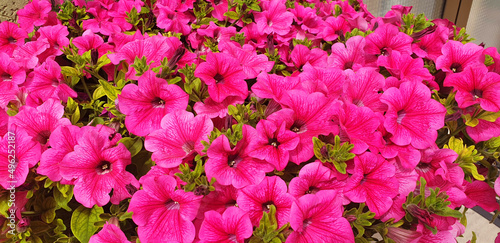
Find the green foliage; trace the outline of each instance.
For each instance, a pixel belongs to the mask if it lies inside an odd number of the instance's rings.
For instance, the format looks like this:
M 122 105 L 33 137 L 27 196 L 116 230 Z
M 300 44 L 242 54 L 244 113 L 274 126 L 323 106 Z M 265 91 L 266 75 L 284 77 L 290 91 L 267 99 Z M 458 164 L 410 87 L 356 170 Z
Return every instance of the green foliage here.
M 347 165 L 345 162 L 350 160 L 354 158 L 355 154 L 349 152 L 354 148 L 354 145 L 347 142 L 341 143 L 340 138 L 337 134 L 334 140 L 334 144 L 329 144 L 325 143 L 318 138 L 313 136 L 314 152 L 315 156 L 323 163 L 328 162 L 332 163 L 339 172 L 346 175 L 346 169 Z
M 459 164 L 466 174 L 471 175 L 477 180 L 485 180 L 484 176 L 479 174 L 475 163 L 481 161 L 484 157 L 476 150 L 474 145 L 470 146 L 465 145 L 462 139 L 453 137 L 452 136 L 449 140 L 448 144 L 443 147 L 448 148 L 453 150 L 459 155 L 455 162 Z
M 458 41 L 459 41 L 465 44 L 466 43 L 470 42 L 474 40 L 474 38 L 470 38 L 470 37 L 466 32 L 465 27 L 460 28 L 460 29 L 457 33 L 457 27 L 455 26 L 452 27 L 454 28 L 453 35 L 453 40 Z
M 88 242 L 91 236 L 97 231 L 99 227 L 94 226 L 94 223 L 100 221 L 99 215 L 104 214 L 103 208 L 96 205 L 92 208 L 87 208 L 81 205 L 73 213 L 71 219 L 71 230 L 75 237 L 82 242 Z
M 484 63 L 486 66 L 490 66 L 494 64 L 495 64 L 495 62 L 492 56 L 487 54 L 485 54 L 485 59 Z
M 449 201 L 447 201 L 448 197 L 444 192 L 440 192 L 440 188 L 427 188 L 425 179 L 421 177 L 420 182 L 419 194 L 417 196 L 413 191 L 409 194 L 406 201 L 403 206 L 407 213 L 405 217 L 407 221 L 412 222 L 416 218 L 421 222 L 425 224 L 425 226 L 434 232 L 434 235 L 437 231 L 437 229 L 428 224 L 433 220 L 433 215 L 437 215 L 445 217 L 454 217 L 459 219 L 462 218 L 462 214 L 459 211 L 451 209 L 448 205 L 452 203 Z M 430 191 L 430 195 L 426 197 L 426 189 Z
M 269 212 L 264 212 L 258 227 L 254 230 L 253 235 L 249 242 L 252 243 L 278 243 L 285 242 L 285 238 L 282 232 L 289 228 L 289 222 L 280 228 L 278 228 L 278 224 L 276 218 L 276 207 L 273 205 L 269 205 Z
M 357 239 L 362 238 L 365 233 L 365 227 L 372 226 L 372 225 L 374 221 L 375 213 L 370 211 L 364 212 L 363 212 L 365 208 L 365 203 L 361 203 L 358 208 L 353 208 L 348 211 L 344 212 L 344 217 L 348 219 L 355 219 L 353 220 L 349 220 L 351 225 L 351 227 L 355 227 L 357 229 L 358 233 L 355 237 Z
M 195 169 L 191 171 L 188 163 L 179 165 L 179 169 L 182 173 L 175 173 L 175 175 L 179 177 L 182 181 L 186 182 L 187 184 L 183 186 L 184 191 L 188 192 L 190 191 L 194 191 L 195 195 L 208 195 L 210 192 L 215 190 L 215 187 L 213 185 L 215 182 L 215 178 L 212 178 L 210 183 L 207 178 L 204 174 L 205 172 L 203 162 L 203 156 L 197 155 L 195 159 L 196 163 Z
M 416 16 L 412 13 L 409 13 L 402 16 L 403 23 L 401 27 L 403 32 L 409 35 L 419 32 L 435 24 L 431 23 L 433 22 L 427 20 L 424 14 L 420 14 Z
M 119 143 L 123 143 L 128 150 L 130 151 L 132 157 L 136 155 L 142 150 L 143 146 L 143 141 L 141 137 L 134 137 L 136 138 L 128 137 L 124 137 L 117 142 Z

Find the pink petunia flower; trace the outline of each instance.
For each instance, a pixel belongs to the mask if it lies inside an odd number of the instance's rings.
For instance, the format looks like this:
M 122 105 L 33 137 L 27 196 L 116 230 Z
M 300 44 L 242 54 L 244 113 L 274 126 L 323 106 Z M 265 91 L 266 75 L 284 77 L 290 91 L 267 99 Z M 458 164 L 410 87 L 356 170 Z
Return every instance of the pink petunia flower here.
M 7 133 L 9 120 L 10 118 L 8 117 L 10 117 L 4 109 L 0 109 L 0 137 L 2 137 Z
M 496 119 L 495 122 L 490 122 L 485 120 L 479 119 L 479 122 L 475 127 L 467 126 L 466 130 L 468 135 L 477 143 L 482 141 L 486 141 L 494 137 L 496 137 L 500 136 L 500 119 Z
M 320 161 L 317 161 L 312 163 L 308 164 L 301 168 L 299 175 L 291 180 L 289 186 L 289 193 L 297 199 L 305 195 L 310 194 L 315 194 L 321 191 L 326 190 L 333 190 L 337 191 L 345 186 L 345 182 L 342 180 L 338 180 L 341 176 L 327 167 L 323 165 Z
M 259 98 L 270 98 L 276 100 L 274 101 L 279 101 L 286 92 L 286 91 L 291 90 L 295 88 L 300 85 L 301 80 L 297 77 L 293 77 L 289 76 L 285 77 L 274 74 L 270 74 L 263 72 L 257 76 L 257 81 L 252 87 L 252 92 L 256 94 Z
M 74 146 L 77 145 L 78 138 L 82 135 L 81 130 L 78 126 L 70 125 L 64 125 L 56 128 L 51 134 L 48 143 L 52 147 L 43 152 L 40 160 L 40 164 L 36 172 L 42 175 L 46 175 L 50 180 L 55 181 L 59 181 L 63 178 L 60 173 L 60 164 L 64 157 L 69 153 L 74 151 Z
M 100 6 L 95 6 L 97 7 L 89 8 L 87 11 L 92 14 L 94 18 L 88 19 L 82 21 L 82 30 L 89 30 L 95 33 L 100 33 L 104 35 L 108 36 L 114 33 L 120 33 L 120 27 L 115 23 L 111 22 L 111 18 L 108 13 L 108 11 Z
M 204 147 L 200 140 L 207 140 L 207 137 L 213 129 L 213 123 L 207 116 L 203 115 L 194 116 L 193 114 L 184 110 L 180 110 L 167 114 L 161 121 L 161 129 L 154 131 L 147 136 L 145 140 L 145 148 L 149 151 L 153 153 L 152 158 L 156 163 L 158 165 L 165 168 L 173 168 L 179 166 L 182 162 L 183 159 L 193 153 L 201 154 Z
M 41 150 L 40 144 L 39 144 L 32 140 L 31 136 L 28 135 L 25 130 L 14 125 L 10 131 L 3 136 L 0 140 L 0 185 L 6 189 L 13 189 L 12 186 L 17 187 L 24 183 L 29 172 L 29 169 L 37 164 L 40 158 Z
M 421 162 L 414 168 L 420 177 L 424 178 L 427 182 L 427 186 L 434 187 L 440 187 L 443 191 L 453 186 L 462 186 L 464 179 L 464 173 L 460 166 L 454 162 L 458 156 L 456 152 L 450 149 L 427 149 L 422 151 Z
M 29 84 L 28 89 L 35 96 L 39 98 L 44 101 L 50 98 L 58 99 L 63 101 L 67 101 L 69 97 L 73 98 L 77 97 L 77 93 L 72 89 L 66 83 L 63 76 L 61 72 L 61 68 L 58 63 L 52 60 L 48 59 L 40 66 L 35 69 L 34 74 L 33 81 Z
M 290 219 L 290 208 L 294 199 L 287 191 L 286 183 L 280 178 L 276 176 L 266 177 L 258 184 L 250 185 L 240 190 L 237 201 L 240 208 L 249 213 L 253 226 L 258 226 L 264 211 L 269 212 L 270 205 L 274 205 L 276 208 L 276 219 L 279 227 L 285 225 Z
M 319 48 L 314 48 L 310 50 L 309 48 L 300 44 L 295 46 L 290 55 L 291 60 L 294 66 L 300 70 L 307 63 L 311 64 L 314 67 L 327 67 L 327 57 L 328 57 L 327 53 Z
M 19 10 L 17 13 L 20 25 L 27 33 L 32 32 L 35 26 L 41 26 L 45 24 L 48 19 L 48 15 L 51 10 L 51 5 L 50 1 L 46 0 L 33 0 L 23 7 L 25 8 Z
M 267 118 L 277 124 L 281 124 L 285 120 L 287 129 L 298 134 L 300 141 L 296 148 L 289 152 L 291 161 L 297 164 L 304 162 L 311 158 L 314 154 L 313 150 L 312 137 L 322 134 L 327 136 L 329 133 L 338 134 L 338 129 L 333 123 L 328 120 L 332 115 L 331 104 L 330 100 L 321 93 L 317 92 L 310 94 L 300 90 L 292 90 L 287 92 L 285 96 L 281 100 L 281 104 L 286 108 L 274 113 Z
M 273 165 L 277 171 L 283 171 L 289 162 L 289 151 L 295 149 L 299 141 L 298 135 L 292 131 L 286 130 L 286 126 L 285 122 L 278 124 L 265 120 L 260 120 L 256 127 L 257 131 L 257 135 L 250 143 L 250 156 L 264 160 Z
M 484 110 L 494 112 L 500 111 L 500 101 L 498 98 L 500 95 L 500 74 L 492 72 L 488 72 L 488 69 L 483 65 L 478 66 L 469 66 L 459 75 L 451 75 L 446 78 L 443 85 L 448 87 L 452 87 L 457 91 L 455 98 L 460 108 L 466 108 L 475 104 L 479 104 Z
M 68 38 L 69 32 L 67 27 L 60 24 L 57 25 L 41 27 L 37 32 L 39 35 L 38 39 L 47 39 L 50 46 L 42 55 L 41 59 L 45 60 L 48 56 L 59 56 L 63 54 L 61 48 L 69 46 L 69 40 Z
M 303 90 L 309 93 L 320 92 L 322 93 L 330 99 L 334 100 L 339 98 L 342 92 L 342 87 L 345 81 L 345 76 L 342 71 L 336 68 L 317 68 L 312 66 L 312 65 L 308 63 L 303 66 L 303 71 L 298 76 L 301 82 L 300 87 Z
M 370 210 L 376 214 L 376 217 L 379 217 L 389 210 L 393 202 L 393 198 L 398 194 L 398 180 L 394 177 L 395 173 L 395 167 L 381 156 L 377 154 L 367 152 L 354 158 L 354 162 L 355 166 L 353 175 L 349 179 L 344 189 L 344 193 L 351 201 L 359 203 L 365 202 Z
M 116 102 L 119 104 L 119 108 L 122 113 L 126 115 L 125 124 L 128 130 L 132 133 L 139 136 L 144 136 L 160 128 L 161 121 L 164 116 L 177 110 L 185 110 L 188 104 L 189 97 L 179 86 L 171 85 L 165 80 L 156 77 L 156 73 L 152 71 L 147 71 L 138 79 L 138 86 L 134 84 L 127 84 L 123 89 Z
M 379 99 L 389 107 L 385 117 L 384 127 L 392 134 L 391 141 L 398 145 L 406 145 L 410 144 L 417 149 L 424 149 L 434 144 L 437 137 L 437 130 L 443 127 L 446 108 L 441 104 L 431 98 L 430 90 L 423 84 L 415 82 L 406 82 L 401 84 L 399 89 L 393 87 L 386 90 Z
M 221 185 L 232 185 L 238 189 L 250 185 L 254 185 L 259 183 L 265 178 L 265 173 L 273 170 L 273 166 L 264 161 L 254 158 L 249 155 L 250 151 L 249 143 L 255 136 L 256 132 L 254 128 L 248 125 L 243 125 L 242 134 L 242 139 L 237 143 L 235 147 L 231 146 L 228 139 L 224 134 L 215 139 L 207 150 L 208 159 L 205 165 L 205 171 L 208 179 L 215 178 Z
M 461 42 L 457 41 L 449 40 L 442 48 L 442 55 L 436 59 L 436 69 L 440 69 L 448 73 L 459 73 L 465 70 L 466 66 L 472 66 L 477 65 L 483 62 L 485 56 L 482 56 L 483 48 L 473 43 L 462 44 Z
M 17 48 L 25 43 L 25 39 L 29 37 L 25 30 L 20 28 L 16 23 L 13 23 L 6 21 L 0 23 L 0 52 L 4 52 L 9 55 L 12 55 L 13 51 Z
M 60 163 L 60 172 L 62 177 L 67 180 L 75 179 L 74 195 L 76 200 L 86 207 L 90 208 L 95 205 L 102 206 L 109 202 L 117 204 L 124 199 L 131 197 L 130 188 L 139 189 L 139 183 L 131 173 L 126 171 L 125 167 L 131 163 L 131 156 L 124 144 L 120 143 L 116 145 L 117 140 L 110 137 L 108 133 L 102 132 L 98 127 L 84 131 L 74 148 L 74 151 L 67 154 Z M 113 194 L 110 198 L 109 194 L 113 189 Z
M 98 234 L 93 235 L 90 239 L 89 243 L 130 243 L 122 230 L 117 226 L 108 222 L 106 222 L 106 223 Z
M 220 102 L 229 96 L 238 96 L 245 100 L 248 94 L 247 83 L 243 80 L 246 76 L 241 67 L 239 61 L 228 54 L 222 53 L 213 53 L 209 52 L 206 57 L 206 62 L 200 64 L 196 69 L 195 76 L 200 78 L 207 85 L 210 96 L 215 102 Z
M 143 243 L 154 242 L 166 242 L 170 241 L 187 243 L 193 241 L 195 237 L 195 228 L 192 222 L 195 218 L 199 207 L 202 196 L 196 196 L 191 192 L 185 192 L 182 190 L 176 190 L 176 180 L 171 176 L 165 175 L 157 178 L 148 178 L 143 184 L 143 189 L 136 192 L 131 199 L 128 211 L 133 213 L 132 219 L 139 226 L 138 230 L 139 238 Z
M 0 83 L 11 82 L 17 85 L 20 85 L 24 83 L 26 79 L 26 70 L 18 65 L 15 61 L 15 60 L 10 58 L 7 54 L 3 53 L 0 52 Z
M 257 55 L 255 49 L 250 45 L 246 44 L 241 48 L 235 45 L 230 42 L 223 42 L 219 44 L 222 51 L 230 54 L 241 62 L 242 69 L 246 76 L 245 79 L 252 79 L 257 77 L 261 72 L 264 73 L 271 71 L 274 65 L 274 62 L 268 60 L 268 57 L 263 54 Z
M 197 218 L 203 218 L 205 212 L 210 211 L 215 211 L 221 214 L 227 209 L 232 207 L 237 206 L 238 189 L 237 189 L 231 185 L 226 186 L 222 185 L 217 182 L 214 183 L 215 191 L 211 192 L 202 199 L 200 208 Z
M 251 237 L 253 232 L 253 227 L 248 214 L 239 208 L 235 207 L 229 207 L 222 215 L 215 211 L 209 211 L 205 213 L 205 218 L 199 231 L 199 236 L 202 243 L 231 242 L 244 242 L 244 240 Z
M 207 97 L 203 102 L 196 102 L 193 108 L 198 115 L 206 115 L 210 118 L 217 118 L 215 117 L 224 118 L 228 113 L 228 106 L 231 105 L 236 106 L 236 104 L 243 104 L 244 101 L 245 100 L 238 96 L 227 96 L 223 101 L 219 102 L 215 102 L 211 97 Z
M 344 70 L 353 69 L 351 70 L 356 71 L 363 67 L 370 66 L 374 66 L 375 63 L 367 63 L 364 49 L 366 41 L 364 37 L 358 36 L 353 36 L 346 41 L 345 45 L 342 43 L 336 43 L 332 45 L 331 49 L 332 53 L 328 58 L 328 63 L 332 66 Z
M 40 62 L 39 55 L 43 53 L 46 49 L 50 47 L 50 45 L 47 39 L 43 38 L 44 39 L 39 39 L 35 41 L 28 42 L 16 49 L 13 53 L 14 60 L 21 66 L 27 69 L 32 69 L 39 65 Z
M 284 0 L 271 0 L 265 4 L 262 12 L 255 12 L 254 15 L 255 21 L 257 25 L 258 31 L 262 34 L 270 34 L 275 33 L 279 35 L 285 35 L 290 31 L 290 27 L 293 21 L 293 14 L 287 11 Z
M 385 56 L 389 55 L 391 51 L 395 50 L 401 53 L 410 55 L 412 54 L 411 45 L 413 39 L 405 33 L 399 31 L 399 30 L 396 26 L 389 24 L 384 25 L 380 26 L 372 33 L 366 36 L 366 43 L 365 50 L 366 54 L 373 55 L 379 55 Z
M 431 81 L 435 78 L 430 74 L 428 69 L 424 67 L 423 59 L 419 58 L 413 58 L 409 55 L 405 54 L 402 54 L 397 51 L 392 51 L 391 56 L 381 56 L 378 58 L 377 65 L 386 67 L 386 68 L 392 76 L 400 80 L 400 82 L 407 82 L 405 81 L 416 82 Z
M 157 4 L 156 6 L 159 10 L 159 14 L 157 16 L 157 26 L 162 29 L 166 32 L 170 31 L 180 33 L 184 35 L 188 35 L 191 31 L 191 27 L 188 23 L 190 22 L 192 17 L 186 13 L 180 11 L 176 11 L 178 6 L 181 1 L 167 1 L 165 5 L 161 4 Z
M 380 101 L 381 94 L 379 93 L 385 85 L 385 79 L 381 74 L 374 70 L 370 68 L 362 68 L 358 70 L 358 71 L 351 75 L 349 75 L 344 84 L 343 89 L 343 94 L 341 99 L 347 104 L 352 104 L 356 105 L 360 107 L 367 107 L 376 112 L 383 112 L 387 110 L 387 106 Z
M 23 106 L 22 107 L 17 115 L 13 117 L 13 123 L 22 128 L 25 129 L 29 136 L 33 137 L 33 140 L 39 142 L 42 146 L 44 151 L 48 146 L 47 142 L 51 134 L 58 126 L 67 125 L 71 125 L 71 122 L 67 118 L 63 118 L 64 113 L 64 109 L 59 100 L 49 99 L 41 105 L 37 107 Z
M 441 51 L 443 46 L 448 39 L 448 35 L 449 29 L 443 26 L 436 25 L 435 31 L 418 39 L 418 42 L 412 44 L 412 49 L 415 54 L 419 57 L 423 58 L 427 58 L 435 62 L 438 57 L 442 55 Z
M 322 37 L 325 41 L 333 41 L 340 37 L 343 38 L 345 34 L 351 30 L 351 26 L 350 25 L 345 19 L 343 16 L 334 17 L 330 16 L 323 22 L 323 27 L 322 31 L 318 35 Z
M 354 235 L 348 220 L 342 217 L 343 208 L 340 198 L 335 191 L 325 190 L 312 195 L 306 195 L 300 198 L 292 204 L 290 215 L 290 224 L 293 230 L 285 242 L 293 243 L 323 242 L 328 243 L 341 242 L 354 243 Z
M 500 207 L 496 199 L 496 194 L 494 189 L 489 186 L 487 182 L 481 181 L 477 181 L 469 182 L 464 179 L 464 184 L 465 188 L 464 192 L 467 196 L 467 200 L 463 205 L 468 208 L 472 208 L 476 206 L 479 206 L 488 212 L 492 212 L 500 209 Z

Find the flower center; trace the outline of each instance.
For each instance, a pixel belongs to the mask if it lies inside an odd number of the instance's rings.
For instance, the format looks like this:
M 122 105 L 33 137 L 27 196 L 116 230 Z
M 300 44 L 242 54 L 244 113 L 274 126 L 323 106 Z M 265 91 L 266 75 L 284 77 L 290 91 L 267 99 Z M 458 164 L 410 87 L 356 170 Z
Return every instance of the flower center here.
M 270 18 L 267 22 L 267 24 L 270 28 L 273 24 L 273 23 L 271 19 Z
M 44 131 L 40 131 L 38 137 L 38 141 L 43 145 L 47 144 L 47 142 L 49 139 L 51 132 L 48 130 L 42 130 Z
M 97 167 L 96 168 L 97 174 L 99 175 L 103 175 L 108 173 L 112 171 L 112 166 L 111 162 L 107 161 L 101 161 Z
M 195 142 L 191 141 L 187 141 L 183 144 L 182 149 L 187 153 L 185 154 L 189 154 L 192 150 L 193 151 L 195 147 Z
M 151 103 L 152 104 L 153 108 L 164 108 L 165 106 L 165 101 L 158 97 L 156 97 L 156 99 L 155 97 Z
M 352 69 L 353 63 L 352 61 L 349 61 L 345 63 L 343 68 L 344 70 L 351 69 Z
M 275 204 L 271 201 L 267 201 L 269 202 L 264 202 L 266 203 L 262 204 L 262 207 L 263 211 L 267 212 L 268 213 L 269 213 L 271 205 L 273 205 Z
M 397 123 L 400 124 L 401 124 L 403 119 L 406 115 L 406 112 L 403 110 L 399 111 L 398 111 L 397 115 L 398 115 L 397 119 Z
M 217 84 L 218 83 L 223 83 L 224 79 L 224 78 L 221 74 L 217 73 L 214 77 L 214 78 Z
M 479 89 L 475 89 L 470 92 L 473 95 L 473 99 L 476 100 L 478 98 L 482 98 L 483 92 L 483 91 Z
M 268 144 L 277 148 L 280 144 L 276 138 L 271 138 L 268 140 Z
M 463 68 L 461 64 L 457 63 L 453 63 L 450 67 L 450 70 L 454 73 L 462 72 L 463 70 Z
M 291 127 L 290 130 L 296 133 L 303 132 L 304 132 L 304 129 L 301 128 L 303 127 L 304 123 L 304 122 L 297 120 L 296 120 Z M 302 131 L 300 130 L 302 129 Z
M 180 204 L 178 202 L 174 201 L 171 199 L 169 199 L 165 204 L 165 205 L 168 211 L 169 210 L 176 210 L 180 209 Z
M 9 73 L 5 73 L 1 75 L 1 79 L 4 81 L 12 81 L 12 75 L 8 74 Z
M 10 44 L 14 44 L 18 42 L 17 41 L 14 37 L 11 36 L 7 39 Z
M 235 155 L 229 155 L 228 158 L 228 163 L 229 167 L 231 167 L 232 168 L 237 166 L 241 159 L 242 158 L 239 158 L 238 154 L 233 154 Z
M 421 162 L 417 165 L 416 169 L 424 173 L 426 173 L 431 170 L 431 164 L 429 163 L 425 163 Z
M 388 56 L 389 53 L 386 47 L 385 47 L 381 49 L 381 55 L 386 56 Z
M 319 188 L 318 188 L 314 186 L 310 186 L 309 189 L 304 193 L 307 194 L 316 194 L 319 190 L 320 192 Z

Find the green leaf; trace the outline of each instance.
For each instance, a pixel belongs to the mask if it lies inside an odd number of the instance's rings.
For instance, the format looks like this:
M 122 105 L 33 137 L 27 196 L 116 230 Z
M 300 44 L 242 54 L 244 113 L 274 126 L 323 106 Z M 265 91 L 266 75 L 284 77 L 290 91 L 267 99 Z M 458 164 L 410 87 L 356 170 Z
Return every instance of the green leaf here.
M 459 138 L 451 137 L 447 145 L 444 145 L 444 148 L 449 148 L 455 151 L 459 155 L 455 162 L 459 164 L 466 174 L 472 175 L 475 179 L 484 181 L 485 177 L 479 174 L 475 163 L 481 161 L 484 157 L 476 150 L 474 145 L 470 146 L 464 145 L 463 140 Z
M 340 173 L 345 174 L 346 172 L 347 165 L 345 162 L 350 160 L 354 158 L 355 154 L 349 152 L 354 148 L 354 145 L 347 142 L 341 143 L 340 141 L 340 137 L 337 135 L 334 140 L 334 144 L 326 144 L 316 137 L 313 137 L 313 144 L 315 156 L 322 162 L 331 162 Z
M 118 143 L 123 143 L 125 146 L 130 152 L 132 157 L 136 155 L 141 151 L 143 147 L 143 143 L 141 138 L 139 137 L 132 138 L 130 137 L 125 137 L 118 141 Z
M 238 20 L 240 18 L 239 14 L 233 11 L 229 11 L 225 13 L 224 12 L 224 16 L 231 18 L 229 19 Z
M 71 186 L 69 190 L 63 193 L 58 189 L 53 189 L 53 195 L 57 205 L 56 209 L 62 208 L 69 212 L 69 211 L 73 210 L 68 206 L 68 204 L 71 200 L 73 197 L 73 186 Z
M 61 73 L 67 76 L 73 77 L 71 76 L 78 77 L 82 74 L 78 71 L 78 70 L 73 67 L 67 66 L 61 66 Z
M 99 228 L 94 226 L 94 223 L 100 221 L 99 215 L 105 212 L 104 210 L 96 205 L 92 208 L 87 208 L 81 205 L 73 213 L 71 219 L 71 229 L 73 233 L 78 240 L 82 242 L 88 242 L 90 238 Z
M 120 92 L 113 86 L 108 82 L 104 80 L 99 80 L 99 82 L 105 93 L 107 97 L 113 101 L 117 98 L 117 96 Z
M 481 114 L 476 118 L 484 120 L 491 122 L 495 122 L 500 116 L 500 112 L 491 112 L 485 111 L 485 112 Z
M 96 72 L 100 70 L 102 67 L 110 63 L 111 63 L 111 61 L 107 56 L 107 54 L 105 54 L 99 58 L 95 67 L 94 68 Z

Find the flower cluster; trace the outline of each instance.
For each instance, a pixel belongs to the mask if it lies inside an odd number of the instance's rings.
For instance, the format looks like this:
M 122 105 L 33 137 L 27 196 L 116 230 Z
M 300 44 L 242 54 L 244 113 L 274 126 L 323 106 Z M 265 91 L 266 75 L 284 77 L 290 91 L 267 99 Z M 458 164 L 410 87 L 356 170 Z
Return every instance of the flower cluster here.
M 411 7 L 395 6 L 383 17 L 373 17 L 361 0 L 185 0 L 80 0 L 66 1 L 33 0 L 18 12 L 18 23 L 0 22 L 0 197 L 7 198 L 10 187 L 17 188 L 15 207 L 1 199 L 2 232 L 8 232 L 9 209 L 16 209 L 16 234 L 6 234 L 6 241 L 54 242 L 69 239 L 84 242 L 310 242 L 367 242 L 377 237 L 387 242 L 452 242 L 464 233 L 465 209 L 479 206 L 490 212 L 500 210 L 496 197 L 500 194 L 498 174 L 500 150 L 500 66 L 500 55 L 495 48 L 473 44 L 465 31 L 442 19 L 431 20 L 410 13 Z M 15 146 L 15 159 L 8 148 L 13 142 Z

